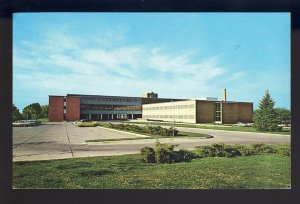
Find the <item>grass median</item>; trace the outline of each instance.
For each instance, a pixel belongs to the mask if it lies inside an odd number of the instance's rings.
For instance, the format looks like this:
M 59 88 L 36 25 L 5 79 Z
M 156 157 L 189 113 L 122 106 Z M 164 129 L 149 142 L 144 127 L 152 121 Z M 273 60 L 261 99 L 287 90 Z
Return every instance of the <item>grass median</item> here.
M 13 162 L 13 188 L 69 188 L 80 189 L 84 188 L 107 189 L 257 189 L 290 188 L 291 178 L 291 162 L 289 157 L 285 157 L 277 154 L 265 154 L 267 155 L 244 156 L 232 158 L 200 158 L 194 159 L 190 162 L 186 162 L 169 164 L 148 164 L 143 162 L 140 155 L 129 155 L 71 159 L 44 161 L 18 162 Z
M 249 132 L 262 133 L 266 133 L 282 135 L 290 135 L 291 133 L 291 131 L 287 129 L 284 129 L 280 132 L 269 132 L 257 131 L 255 128 L 251 127 L 243 127 L 235 126 L 224 124 L 223 125 L 219 124 L 189 124 L 175 123 L 175 127 L 198 128 L 201 129 L 224 130 L 227 131 L 234 131 Z M 124 122 L 130 124 L 150 125 L 169 126 L 173 126 L 173 123 L 169 122 Z
M 199 133 L 185 132 L 181 131 L 175 136 L 154 135 L 132 131 L 126 130 L 121 130 L 113 128 L 108 124 L 110 123 L 98 123 L 99 126 L 115 130 L 132 133 L 144 135 L 149 136 L 147 137 L 138 137 L 138 136 L 130 138 L 118 138 L 104 139 L 100 139 L 86 140 L 85 142 L 91 143 L 94 142 L 105 142 L 124 141 L 141 140 L 148 139 L 152 139 L 171 138 L 198 138 L 205 139 L 212 138 L 214 137 L 208 134 Z

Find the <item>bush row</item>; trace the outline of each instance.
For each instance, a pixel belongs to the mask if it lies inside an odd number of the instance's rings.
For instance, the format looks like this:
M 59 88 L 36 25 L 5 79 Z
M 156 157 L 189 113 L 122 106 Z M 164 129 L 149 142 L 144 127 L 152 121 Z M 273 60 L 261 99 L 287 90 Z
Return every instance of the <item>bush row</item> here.
M 138 133 L 148 134 L 152 135 L 169 136 L 173 136 L 173 127 L 168 128 L 164 128 L 160 126 L 143 126 L 124 124 L 115 124 L 109 123 L 109 127 L 112 128 L 122 130 L 130 131 Z M 174 128 L 174 136 L 177 136 L 179 132 L 178 130 Z
M 164 163 L 185 162 L 190 161 L 194 158 L 215 157 L 224 157 L 247 156 L 261 154 L 278 154 L 289 157 L 291 155 L 291 151 L 289 146 L 276 146 L 268 145 L 263 143 L 259 143 L 251 145 L 226 145 L 222 143 L 218 144 L 214 144 L 205 146 L 198 146 L 192 151 L 185 150 L 181 149 L 177 151 L 173 150 L 176 145 L 164 144 L 156 142 L 154 148 L 149 147 L 145 147 L 140 150 L 143 160 L 148 163 Z
M 226 145 L 222 143 L 220 144 L 214 144 L 206 146 L 197 146 L 195 149 L 194 153 L 195 153 L 197 157 L 228 157 L 243 156 L 247 156 L 259 154 L 280 154 L 284 156 L 290 156 L 291 152 L 290 151 L 290 147 L 286 146 L 276 146 L 268 145 L 264 143 L 258 143 L 250 145 Z
M 181 149 L 177 151 L 174 150 L 174 147 L 178 145 L 163 144 L 163 143 L 156 142 L 154 148 L 149 147 L 145 147 L 140 150 L 143 160 L 148 163 L 168 163 L 183 162 L 190 161 L 194 158 L 195 154 L 193 152 L 186 150 Z

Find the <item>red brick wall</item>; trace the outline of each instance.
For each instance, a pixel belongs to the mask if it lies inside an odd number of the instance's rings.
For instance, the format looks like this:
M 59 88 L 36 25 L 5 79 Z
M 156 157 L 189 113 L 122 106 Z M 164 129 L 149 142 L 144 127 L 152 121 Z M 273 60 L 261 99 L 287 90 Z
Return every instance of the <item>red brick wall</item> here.
M 233 103 L 222 102 L 222 123 L 226 124 L 230 124 L 238 122 L 238 114 L 239 116 L 238 107 L 238 103 L 235 102 Z
M 215 102 L 209 101 L 197 101 L 196 104 L 196 123 L 211 123 L 215 122 Z
M 238 105 L 239 113 L 238 121 L 239 120 L 241 122 L 253 122 L 253 103 L 240 102 Z
M 230 103 L 223 102 L 223 107 L 222 105 L 223 111 L 223 120 L 222 122 L 226 124 L 227 123 L 246 122 L 252 122 L 253 112 L 253 103 L 242 102 Z
M 48 118 L 50 122 L 58 122 L 63 121 L 63 113 L 64 101 L 64 97 L 62 96 L 49 96 L 49 111 Z
M 80 120 L 80 97 L 76 96 L 67 96 L 66 103 L 66 119 L 67 121 L 71 121 Z

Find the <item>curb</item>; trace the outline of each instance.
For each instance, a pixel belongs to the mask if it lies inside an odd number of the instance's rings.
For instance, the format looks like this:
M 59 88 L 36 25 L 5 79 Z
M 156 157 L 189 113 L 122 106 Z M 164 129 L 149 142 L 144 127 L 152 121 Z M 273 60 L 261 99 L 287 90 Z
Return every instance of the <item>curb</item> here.
M 133 133 L 125 131 L 117 130 L 113 129 L 100 126 L 97 126 L 97 128 L 101 128 L 114 131 L 122 133 L 125 133 L 130 134 L 135 136 L 146 137 L 144 138 L 149 137 L 151 136 L 142 135 L 142 134 Z

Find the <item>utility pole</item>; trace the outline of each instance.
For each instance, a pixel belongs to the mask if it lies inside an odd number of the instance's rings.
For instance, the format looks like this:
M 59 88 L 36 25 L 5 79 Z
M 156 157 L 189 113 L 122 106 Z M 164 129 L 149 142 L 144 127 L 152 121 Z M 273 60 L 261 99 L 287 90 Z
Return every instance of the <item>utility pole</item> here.
M 175 116 L 173 116 L 173 138 L 175 135 L 174 131 L 175 125 Z

